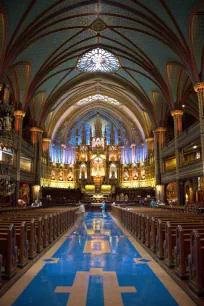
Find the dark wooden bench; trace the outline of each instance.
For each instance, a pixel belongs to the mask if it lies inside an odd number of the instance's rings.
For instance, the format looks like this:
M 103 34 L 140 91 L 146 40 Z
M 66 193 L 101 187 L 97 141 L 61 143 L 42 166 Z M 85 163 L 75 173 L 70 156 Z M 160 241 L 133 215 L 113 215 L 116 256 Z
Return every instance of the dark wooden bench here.
M 157 228 L 156 243 L 157 243 L 156 250 L 157 257 L 160 259 L 164 259 L 164 257 L 166 242 L 164 242 L 166 237 L 165 230 L 166 232 L 166 222 L 168 222 L 168 221 L 159 219 L 157 224 L 158 230 Z M 203 220 L 194 220 L 196 221 L 183 219 L 178 219 L 176 220 L 169 220 L 169 222 L 171 222 L 172 229 L 173 231 L 173 227 L 176 232 L 176 228 L 179 224 L 183 226 L 184 227 L 197 226 L 204 227 Z
M 37 217 L 35 220 L 35 225 L 36 233 L 35 233 L 37 237 L 37 253 L 38 253 L 42 252 L 43 248 L 43 230 L 42 217 Z M 17 215 L 18 216 L 6 216 L 6 219 L 10 221 L 10 222 L 14 222 L 18 220 L 19 221 L 21 222 L 22 221 L 30 222 L 33 218 L 32 216 L 21 216 L 21 217 Z M 5 216 L 4 219 L 5 221 Z
M 27 240 L 27 246 L 28 258 L 30 259 L 34 259 L 37 254 L 37 242 L 36 227 L 36 223 L 34 219 L 30 219 L 32 220 L 24 221 L 23 220 L 24 224 L 26 222 L 27 233 L 27 237 L 26 242 Z M 8 220 L 6 219 L 1 219 L 1 224 L 9 226 L 11 223 L 14 224 L 16 232 L 16 234 L 21 229 L 22 221 L 17 219 Z M 18 247 L 18 243 L 16 241 L 17 245 Z M 23 267 L 22 264 L 21 267 Z M 17 241 L 17 238 L 16 239 Z
M 167 221 L 165 227 L 165 239 L 163 244 L 164 248 L 164 261 L 165 265 L 169 268 L 173 268 L 175 265 L 175 257 L 174 248 L 176 245 L 176 235 L 177 223 L 174 223 L 170 221 Z M 192 223 L 184 224 L 185 223 L 181 224 L 183 227 L 184 228 L 189 228 L 192 230 L 197 227 L 203 227 L 203 225 L 198 223 L 194 224 L 195 223 L 190 224 Z
M 184 279 L 188 277 L 188 269 L 187 271 L 188 265 L 188 256 L 190 252 L 190 236 L 193 229 L 192 227 L 190 228 L 184 228 L 180 225 L 178 225 L 176 231 L 176 246 L 174 247 L 175 261 L 175 273 L 180 279 Z M 204 228 L 202 225 L 199 229 L 199 227 L 195 225 L 196 230 L 202 235 L 203 234 L 204 236 Z
M 22 224 L 16 225 L 15 223 L 16 240 L 16 244 L 18 251 L 18 259 L 17 266 L 21 268 L 25 267 L 27 265 L 28 261 L 28 249 L 27 230 L 27 225 L 25 221 L 24 221 L 20 223 Z M 0 232 L 1 234 L 4 230 L 6 225 L 7 228 L 9 225 L 2 222 L 0 226 Z
M 1 277 L 2 273 L 3 261 L 3 257 L 1 253 L 0 256 L 0 290 L 2 286 L 2 275 Z
M 2 277 L 6 279 L 11 279 L 17 272 L 17 256 L 16 237 L 14 225 L 10 224 L 9 227 L 5 227 L 5 228 L 4 232 L 0 232 L 0 254 L 2 254 L 3 258 Z
M 204 296 L 204 235 L 200 233 L 196 230 L 191 231 L 190 244 L 190 253 L 188 257 L 189 271 L 189 288 L 195 293 L 199 296 Z

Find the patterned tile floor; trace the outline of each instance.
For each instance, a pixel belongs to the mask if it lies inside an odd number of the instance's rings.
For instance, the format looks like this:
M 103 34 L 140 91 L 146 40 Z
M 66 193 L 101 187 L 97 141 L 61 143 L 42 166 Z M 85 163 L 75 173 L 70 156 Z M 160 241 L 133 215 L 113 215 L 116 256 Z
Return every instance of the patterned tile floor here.
M 1 306 L 87 306 L 134 306 L 138 305 L 149 306 L 174 306 L 178 305 L 192 306 L 196 305 L 190 299 L 158 265 L 133 238 L 129 236 L 127 230 L 122 230 L 121 226 L 117 223 L 107 214 L 107 218 L 103 219 L 100 213 L 89 213 L 86 218 L 86 224 L 88 231 L 88 236 L 83 236 L 83 229 L 80 227 L 79 236 L 70 231 L 62 237 L 0 300 Z

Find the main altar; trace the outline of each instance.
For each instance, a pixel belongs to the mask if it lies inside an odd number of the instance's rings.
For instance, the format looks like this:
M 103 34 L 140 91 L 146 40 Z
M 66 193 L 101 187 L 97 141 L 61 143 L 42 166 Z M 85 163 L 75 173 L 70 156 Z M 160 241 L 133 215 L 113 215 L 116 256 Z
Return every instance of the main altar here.
M 155 185 L 154 166 L 154 161 L 152 157 L 153 151 L 152 143 L 149 142 L 138 148 L 135 144 L 131 144 L 125 130 L 120 127 L 118 129 L 116 124 L 103 118 L 99 111 L 95 116 L 87 122 L 89 123 L 83 123 L 74 129 L 67 144 L 59 146 L 57 143 L 50 144 L 51 164 L 50 171 L 42 171 L 44 174 L 41 180 L 41 186 L 48 187 L 80 190 L 89 201 L 94 203 L 101 202 L 101 199 L 115 199 L 117 196 L 114 196 L 116 189 L 130 189 L 151 187 L 152 189 Z

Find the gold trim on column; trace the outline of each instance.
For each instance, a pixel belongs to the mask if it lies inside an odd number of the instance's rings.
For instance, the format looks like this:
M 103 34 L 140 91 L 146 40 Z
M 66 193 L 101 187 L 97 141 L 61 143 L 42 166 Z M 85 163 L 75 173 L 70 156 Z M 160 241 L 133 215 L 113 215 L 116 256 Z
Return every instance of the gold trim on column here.
M 30 132 L 43 133 L 43 130 L 39 128 L 35 127 L 31 127 L 33 128 L 30 128 Z
M 148 144 L 148 142 L 153 142 L 154 140 L 154 138 L 152 137 L 148 137 L 150 138 L 146 138 L 145 140 Z
M 159 127 L 155 130 L 153 131 L 156 132 L 166 132 L 167 130 L 167 129 L 163 127 Z
M 197 92 L 202 89 L 204 89 L 204 82 L 202 82 L 195 84 L 194 87 L 195 92 Z
M 61 147 L 66 148 L 66 145 L 65 144 L 61 144 Z
M 43 138 L 42 141 L 46 143 L 51 143 L 51 139 L 49 138 Z
M 24 118 L 26 114 L 24 111 L 20 110 L 16 110 L 15 112 L 14 110 L 14 115 L 15 117 Z
M 171 110 L 171 114 L 173 117 L 177 115 L 178 116 L 182 116 L 184 112 L 181 110 L 173 110 L 172 112 Z

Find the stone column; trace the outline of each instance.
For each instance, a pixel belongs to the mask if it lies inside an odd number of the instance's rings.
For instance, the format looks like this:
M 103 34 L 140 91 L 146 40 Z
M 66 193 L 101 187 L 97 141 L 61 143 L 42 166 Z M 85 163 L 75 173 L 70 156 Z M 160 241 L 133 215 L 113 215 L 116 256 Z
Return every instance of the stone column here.
M 43 153 L 49 154 L 50 150 L 50 146 L 51 140 L 50 138 L 43 138 L 42 140 L 43 144 L 42 147 Z
M 166 128 L 162 127 L 158 127 L 154 132 L 154 147 L 155 165 L 155 169 L 156 191 L 156 200 L 159 201 L 157 200 L 163 201 L 164 199 L 162 195 L 161 189 L 163 189 L 163 187 L 161 184 L 161 178 L 162 164 L 162 160 L 160 151 L 164 148 L 165 144 L 165 136 Z
M 91 182 L 91 171 L 90 167 L 91 169 L 91 164 L 89 159 L 88 158 L 86 165 L 87 163 L 87 184 L 90 184 Z
M 117 184 L 120 185 L 121 181 L 121 166 L 120 159 L 116 162 L 117 166 Z
M 131 151 L 132 155 L 132 163 L 135 163 L 136 155 L 135 148 L 136 150 L 136 145 L 135 144 L 131 144 L 131 148 L 132 152 Z
M 146 138 L 145 141 L 147 145 L 147 158 L 149 162 L 150 166 L 151 164 L 150 156 L 152 156 L 154 151 L 154 138 L 152 137 L 148 137 L 150 138 Z
M 109 158 L 109 146 L 107 146 L 106 157 L 106 164 L 105 179 L 105 183 L 108 184 L 109 182 L 109 163 L 110 165 Z
M 197 91 L 198 101 L 199 110 L 200 126 L 200 131 L 201 143 L 202 161 L 202 171 L 204 175 L 204 82 L 202 82 L 194 85 L 194 89 L 196 93 Z
M 43 130 L 39 129 L 41 128 L 34 127 L 30 129 L 31 133 L 31 139 L 34 149 L 34 166 L 35 184 L 38 186 L 40 186 L 41 172 L 41 168 L 42 150 L 42 136 Z
M 66 145 L 65 144 L 61 144 L 61 163 L 63 163 L 64 165 L 65 161 L 65 153 Z
M 17 137 L 17 141 L 16 156 L 16 186 L 14 195 L 13 200 L 13 205 L 16 206 L 19 198 L 20 179 L 20 158 L 21 154 L 22 136 L 22 129 L 23 119 L 25 116 L 25 112 L 21 110 L 16 110 L 15 112 L 14 110 L 15 124 L 15 129 Z
M 51 174 L 50 159 L 50 147 L 51 139 L 49 138 L 43 138 L 42 141 L 42 151 L 46 159 L 46 163 L 45 165 L 41 165 L 43 166 L 42 177 L 46 179 L 47 179 L 51 178 Z
M 42 150 L 43 152 L 46 156 L 47 161 L 47 165 L 49 164 L 50 154 L 50 147 L 51 139 L 49 138 L 43 138 L 42 141 Z
M 180 171 L 181 163 L 179 147 L 178 142 L 178 137 L 182 132 L 182 121 L 183 111 L 181 110 L 175 110 L 171 112 L 172 117 L 173 115 L 174 123 L 174 134 L 175 148 L 176 166 L 176 177 L 177 187 L 178 201 L 179 205 L 184 205 L 185 203 L 184 190 L 183 186 L 183 182 L 180 178 Z

